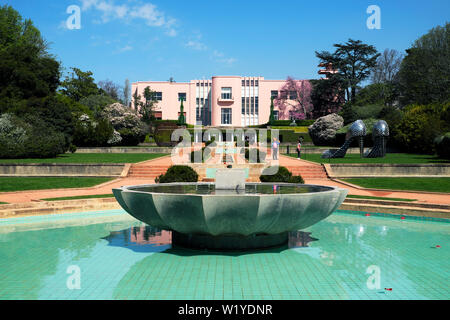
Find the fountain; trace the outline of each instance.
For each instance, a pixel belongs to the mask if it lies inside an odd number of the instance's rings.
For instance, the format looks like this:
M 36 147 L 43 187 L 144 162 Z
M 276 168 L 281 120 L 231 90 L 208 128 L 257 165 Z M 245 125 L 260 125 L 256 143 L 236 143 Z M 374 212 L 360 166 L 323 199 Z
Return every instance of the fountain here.
M 224 169 L 217 172 L 216 183 L 177 183 L 129 186 L 112 190 L 121 207 L 135 218 L 153 227 L 172 231 L 173 244 L 185 247 L 216 249 L 251 249 L 278 246 L 288 242 L 288 232 L 304 229 L 330 216 L 343 202 L 348 192 L 346 189 L 325 186 L 279 183 L 245 183 L 245 174 L 244 170 Z

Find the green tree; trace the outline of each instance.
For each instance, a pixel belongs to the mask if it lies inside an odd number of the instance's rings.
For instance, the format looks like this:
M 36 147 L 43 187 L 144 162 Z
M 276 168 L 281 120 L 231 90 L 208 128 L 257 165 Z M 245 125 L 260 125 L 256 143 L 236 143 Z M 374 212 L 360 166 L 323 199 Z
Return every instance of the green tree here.
M 400 68 L 399 77 L 402 95 L 401 101 L 403 105 L 415 103 L 418 104 L 427 104 L 437 102 L 445 102 L 450 99 L 450 23 L 446 23 L 443 27 L 439 26 L 433 29 L 416 41 L 410 49 L 406 50 L 407 54 L 402 63 Z
M 65 79 L 61 84 L 61 92 L 77 102 L 84 98 L 88 97 L 92 95 L 97 95 L 101 93 L 98 88 L 94 81 L 94 78 L 92 77 L 93 73 L 89 71 L 84 72 L 76 67 L 71 68 L 73 72 L 69 75 L 67 75 Z
M 271 126 L 273 125 L 275 121 L 274 110 L 274 97 L 272 97 L 271 100 L 270 111 L 270 115 L 268 124 Z
M 184 115 L 184 111 L 183 100 L 185 99 L 181 99 L 180 111 L 180 115 L 178 119 L 178 125 L 180 125 L 181 126 L 186 124 L 186 120 Z
M 31 20 L 23 20 L 19 13 L 10 6 L 5 5 L 0 7 L 0 112 L 5 112 L 11 106 L 16 104 L 21 100 L 33 97 L 43 98 L 54 93 L 59 85 L 60 71 L 60 65 L 47 51 L 47 45 L 37 28 L 35 28 Z
M 318 118 L 332 113 L 336 113 L 340 111 L 342 107 L 345 103 L 345 93 L 343 89 L 344 87 L 342 80 L 338 77 L 331 77 L 327 79 L 311 80 L 313 87 L 311 94 L 311 99 L 313 106 L 313 118 Z
M 154 110 L 158 102 L 156 99 L 155 92 L 151 90 L 151 88 L 147 86 L 144 90 L 143 96 L 145 101 L 141 103 L 139 111 L 142 116 L 142 120 L 146 123 L 151 123 L 152 120 L 153 122 L 154 116 Z
M 327 51 L 316 52 L 316 56 L 319 58 L 321 63 L 327 64 L 331 63 L 338 73 L 332 75 L 329 77 L 333 78 L 337 77 L 342 82 L 347 94 L 347 100 L 351 102 L 355 102 L 357 90 L 360 84 L 369 77 L 373 69 L 376 65 L 377 60 L 380 55 L 374 46 L 365 44 L 358 40 L 349 39 L 345 44 L 333 44 L 336 49 L 334 53 L 331 53 Z

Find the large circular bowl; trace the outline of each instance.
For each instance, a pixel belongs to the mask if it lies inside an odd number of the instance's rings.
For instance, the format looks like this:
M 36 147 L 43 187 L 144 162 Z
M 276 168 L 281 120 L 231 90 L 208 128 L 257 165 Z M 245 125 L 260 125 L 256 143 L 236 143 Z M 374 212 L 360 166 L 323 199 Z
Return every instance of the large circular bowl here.
M 245 190 L 215 190 L 214 184 L 206 183 L 174 183 L 170 184 L 130 186 L 113 189 L 115 196 L 120 205 L 133 217 L 147 224 L 161 229 L 174 231 L 172 241 L 189 246 L 215 248 L 244 248 L 265 247 L 277 245 L 287 240 L 287 232 L 304 229 L 326 218 L 339 207 L 347 195 L 348 191 L 341 188 L 311 185 L 260 183 L 254 184 L 247 184 Z

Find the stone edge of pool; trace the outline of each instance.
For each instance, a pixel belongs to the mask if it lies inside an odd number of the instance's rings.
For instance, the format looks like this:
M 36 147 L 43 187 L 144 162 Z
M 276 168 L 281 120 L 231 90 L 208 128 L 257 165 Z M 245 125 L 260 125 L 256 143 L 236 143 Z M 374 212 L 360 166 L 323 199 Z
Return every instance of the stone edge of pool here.
M 6 204 L 0 205 L 0 219 L 8 218 L 34 216 L 54 214 L 62 214 L 69 213 L 101 211 L 122 209 L 115 198 L 101 198 L 97 199 L 67 200 L 61 201 Z M 351 203 L 345 201 L 337 210 L 360 212 L 378 214 L 385 214 L 406 216 L 413 217 L 424 217 L 450 220 L 450 211 L 445 205 L 440 208 L 428 208 L 414 207 L 414 204 L 402 202 L 390 201 L 380 201 L 380 203 L 368 203 L 363 199 L 360 201 L 353 199 Z

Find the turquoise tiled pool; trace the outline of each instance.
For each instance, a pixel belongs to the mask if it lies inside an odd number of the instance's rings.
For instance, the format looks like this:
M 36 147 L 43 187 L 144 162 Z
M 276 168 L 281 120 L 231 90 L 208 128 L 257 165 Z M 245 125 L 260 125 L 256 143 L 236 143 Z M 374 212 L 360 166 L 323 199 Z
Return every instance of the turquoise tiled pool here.
M 446 222 L 425 221 L 392 217 L 367 216 L 345 212 L 337 212 L 324 221 L 301 232 L 291 233 L 289 246 L 270 250 L 220 253 L 171 248 L 170 233 L 153 229 L 134 220 L 122 211 L 118 211 L 56 215 L 41 217 L 0 219 L 0 299 L 233 299 L 450 299 L 450 224 Z

